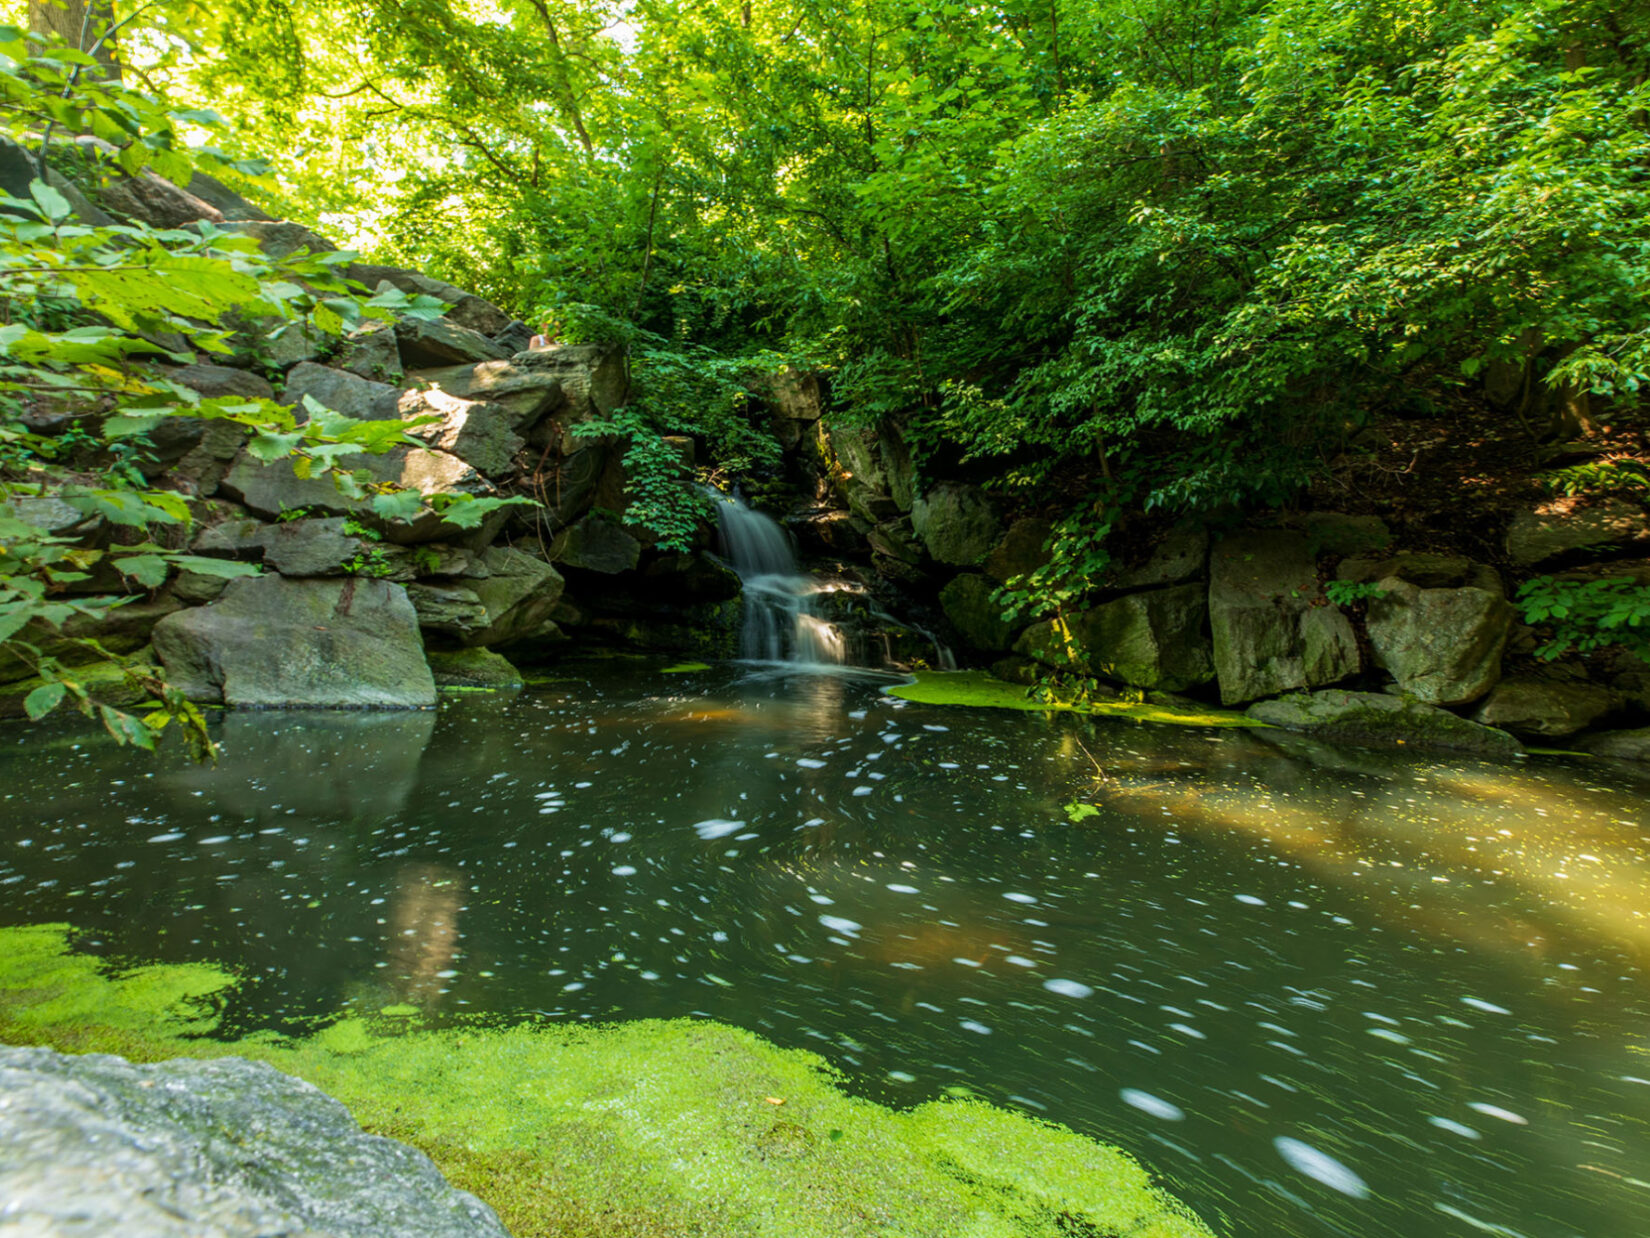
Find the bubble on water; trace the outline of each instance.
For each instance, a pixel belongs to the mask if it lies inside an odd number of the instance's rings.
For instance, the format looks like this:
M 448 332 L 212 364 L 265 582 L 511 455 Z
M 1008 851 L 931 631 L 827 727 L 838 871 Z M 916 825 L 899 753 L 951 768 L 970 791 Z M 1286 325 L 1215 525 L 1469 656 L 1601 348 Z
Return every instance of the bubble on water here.
M 1478 1113 L 1517 1125 L 1528 1125 L 1528 1119 L 1514 1112 L 1497 1106 L 1482 1102 L 1472 1102 L 1467 1107 Z
M 609 840 L 614 843 L 623 843 L 631 840 L 632 835 L 625 832 L 618 832 L 610 835 Z
M 1234 896 L 1237 901 L 1250 905 L 1259 906 L 1265 906 L 1267 901 L 1257 896 L 1246 894 L 1239 894 Z
M 1427 1119 L 1429 1124 L 1438 1129 L 1476 1141 L 1481 1139 L 1481 1135 L 1474 1129 L 1444 1117 L 1433 1116 Z
M 701 839 L 712 840 L 730 835 L 744 828 L 746 822 L 737 820 L 710 819 L 696 823 L 693 827 Z
M 889 883 L 886 887 L 889 891 L 905 894 L 914 894 L 919 892 L 918 888 L 909 885 Z
M 199 845 L 219 845 L 227 842 L 231 840 L 231 835 L 218 835 L 199 839 Z
M 796 763 L 800 767 L 810 769 L 819 769 L 825 767 L 825 761 L 812 758 L 799 758 Z
M 150 837 L 147 841 L 154 843 L 167 843 L 180 840 L 185 836 L 182 832 L 169 832 Z
M 1487 1013 L 1505 1015 L 1512 1015 L 1512 1011 L 1502 1006 L 1474 997 L 1463 997 L 1459 1000 L 1462 1004 Z
M 868 785 L 862 785 L 854 788 L 852 792 L 852 796 L 859 797 L 868 796 L 873 793 L 874 788 Z
M 1028 968 L 1034 968 L 1038 964 L 1033 960 L 1016 954 L 1006 955 L 1006 961 L 1017 966 Z
M 894 1081 L 904 1083 L 911 1083 L 916 1081 L 915 1075 L 905 1071 L 895 1070 L 887 1071 L 887 1077 Z
M 1302 1141 L 1288 1137 L 1277 1137 L 1273 1142 L 1280 1156 L 1297 1172 L 1342 1193 L 1358 1199 L 1368 1198 L 1370 1193 L 1368 1186 L 1354 1171 L 1332 1156 Z
M 1057 994 L 1074 998 L 1086 998 L 1092 995 L 1094 991 L 1092 987 L 1073 980 L 1057 978 L 1044 981 L 1043 987 L 1047 990 Z
M 850 937 L 857 936 L 863 926 L 852 920 L 832 915 L 821 915 L 818 919 L 821 924 L 834 931 Z
M 1008 892 L 1003 894 L 1003 898 L 1012 901 L 1023 904 L 1035 904 L 1037 901 L 1036 897 L 1028 894 L 1013 892 Z
M 617 876 L 628 876 L 636 874 L 637 870 L 634 866 L 626 865 L 621 865 L 613 868 L 612 873 Z
M 1125 1103 L 1152 1116 L 1171 1121 L 1182 1121 L 1185 1116 L 1184 1111 L 1177 1106 L 1145 1091 L 1133 1088 L 1122 1088 L 1119 1095 Z
M 972 1019 L 960 1020 L 959 1026 L 966 1030 L 983 1035 L 989 1035 L 993 1033 L 993 1029 L 989 1026 Z
M 923 730 L 931 732 L 948 732 L 950 728 L 942 725 L 934 724 L 923 724 Z

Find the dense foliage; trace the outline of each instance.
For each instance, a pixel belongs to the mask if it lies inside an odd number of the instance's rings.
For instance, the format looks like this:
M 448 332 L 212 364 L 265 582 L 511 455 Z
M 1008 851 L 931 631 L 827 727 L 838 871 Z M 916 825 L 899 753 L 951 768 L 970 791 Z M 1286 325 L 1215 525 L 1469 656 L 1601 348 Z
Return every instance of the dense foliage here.
M 938 0 L 633 0 L 237 0 L 221 5 L 174 0 L 114 10 L 125 77 L 177 108 L 215 107 L 231 120 L 222 147 L 281 214 L 316 223 L 345 242 L 469 286 L 568 339 L 600 334 L 630 342 L 640 400 L 612 427 L 632 442 L 632 473 L 662 492 L 676 465 L 660 434 L 694 433 L 731 472 L 769 459 L 742 408 L 757 370 L 801 358 L 829 373 L 838 419 L 897 419 L 919 465 L 976 470 L 1016 501 L 1062 500 L 1056 562 L 1004 598 L 1020 612 L 1072 604 L 1104 559 L 1106 534 L 1124 509 L 1203 510 L 1287 501 L 1377 408 L 1413 406 L 1445 419 L 1464 407 L 1537 430 L 1549 419 L 1635 403 L 1650 374 L 1650 11 L 1603 0 Z M 640 492 L 636 511 L 674 538 L 687 514 Z M 260 180 L 250 159 L 275 152 L 280 164 Z

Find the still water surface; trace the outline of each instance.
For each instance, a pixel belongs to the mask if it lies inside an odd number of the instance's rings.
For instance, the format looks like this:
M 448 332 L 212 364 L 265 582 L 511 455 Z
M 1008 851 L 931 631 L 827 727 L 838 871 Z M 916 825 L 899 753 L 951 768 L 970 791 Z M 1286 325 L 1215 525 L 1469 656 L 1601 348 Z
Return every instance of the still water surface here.
M 593 1020 L 712 1016 L 826 1056 L 860 1093 L 901 1105 L 960 1088 L 1129 1148 L 1221 1233 L 1238 1238 L 1639 1238 L 1650 1230 L 1650 784 L 1626 769 L 1534 759 L 1522 767 L 1441 763 L 1324 747 L 1272 733 L 1191 730 L 912 705 L 883 696 L 875 679 L 722 669 L 683 676 L 598 666 L 517 697 L 452 699 L 436 714 L 233 714 L 221 722 L 222 764 L 209 771 L 135 757 L 82 734 L 0 730 L 0 923 L 71 921 L 89 948 L 114 956 L 229 963 L 252 977 L 230 1014 L 237 1033 L 355 1007 L 414 1002 L 430 1011 Z M 1079 797 L 1101 811 L 1074 825 L 1063 807 Z

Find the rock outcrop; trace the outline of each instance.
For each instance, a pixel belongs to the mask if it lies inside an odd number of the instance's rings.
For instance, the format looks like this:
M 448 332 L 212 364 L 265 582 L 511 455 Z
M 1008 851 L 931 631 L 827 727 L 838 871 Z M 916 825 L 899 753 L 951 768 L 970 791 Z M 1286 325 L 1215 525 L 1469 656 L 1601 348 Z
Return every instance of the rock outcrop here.
M 311 1085 L 258 1062 L 236 1058 L 177 1060 L 142 1066 L 108 1055 L 72 1056 L 40 1048 L 0 1047 L 0 1195 L 6 1227 L 28 1235 L 118 1235 L 122 1238 L 266 1238 L 277 1235 L 347 1235 L 353 1238 L 509 1238 L 494 1211 L 474 1196 L 452 1188 L 425 1154 L 396 1141 L 364 1134 L 342 1105 Z
M 1330 689 L 1309 693 L 1293 694 L 1251 705 L 1246 712 L 1250 717 L 1270 725 L 1344 743 L 1382 747 L 1401 747 L 1417 751 L 1437 750 L 1473 753 L 1502 758 L 1518 755 L 1523 747 L 1507 732 L 1469 721 L 1440 708 L 1390 695 Z
M 1379 581 L 1380 594 L 1369 602 L 1367 628 L 1375 664 L 1391 673 L 1400 691 L 1433 705 L 1460 705 L 1479 699 L 1500 679 L 1502 659 L 1514 613 L 1498 588 L 1421 588 L 1394 575 Z
M 1521 676 L 1503 679 L 1475 711 L 1474 716 L 1481 723 L 1502 728 L 1522 736 L 1556 738 L 1572 735 L 1585 729 L 1609 712 L 1612 702 L 1608 689 L 1583 681 L 1577 682 Z
M 1209 682 L 1215 674 L 1208 628 L 1207 594 L 1201 585 L 1191 584 L 1129 595 L 1065 619 L 1034 625 L 1013 646 L 1016 653 L 1058 669 L 1072 669 L 1134 687 L 1178 692 Z

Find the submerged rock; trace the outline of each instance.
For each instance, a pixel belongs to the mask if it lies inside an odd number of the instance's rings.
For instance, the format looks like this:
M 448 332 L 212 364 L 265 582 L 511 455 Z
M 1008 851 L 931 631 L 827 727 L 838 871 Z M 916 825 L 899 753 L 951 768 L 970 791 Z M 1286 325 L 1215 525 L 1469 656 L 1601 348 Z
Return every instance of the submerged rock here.
M 233 580 L 216 603 L 170 615 L 154 628 L 154 645 L 171 681 L 194 700 L 238 707 L 423 707 L 435 704 L 435 686 L 425 659 L 415 612 L 402 586 L 360 577 L 294 580 L 270 575 Z
M 399 1142 L 363 1133 L 344 1106 L 315 1087 L 260 1062 L 231 1058 L 138 1065 L 110 1055 L 70 1056 L 47 1049 L 0 1047 L 0 1192 L 7 1227 L 35 1235 L 119 1235 L 123 1238 L 261 1238 L 285 1234 L 344 1235 L 366 1238 L 509 1238 L 493 1210 L 471 1194 L 452 1188 L 426 1155 Z
M 431 651 L 427 657 L 438 689 L 461 688 L 499 690 L 520 688 L 525 683 L 520 671 L 502 655 L 484 648 L 469 648 L 452 651 Z
M 1253 704 L 1246 712 L 1250 718 L 1266 724 L 1335 741 L 1368 746 L 1403 747 L 1416 751 L 1437 750 L 1477 753 L 1494 757 L 1510 757 L 1522 752 L 1522 746 L 1511 734 L 1461 718 L 1438 707 L 1390 695 L 1330 689 L 1310 693 L 1295 694 Z

